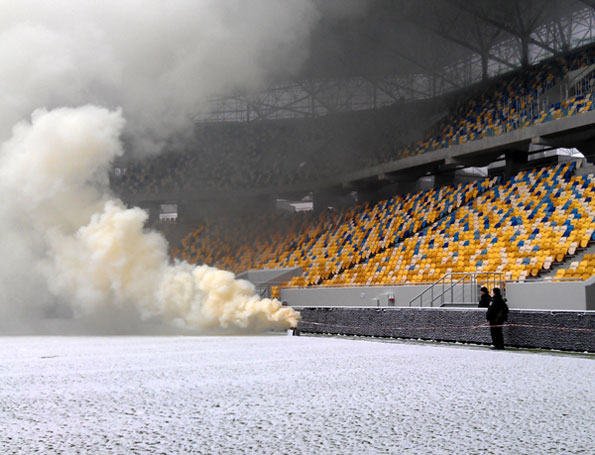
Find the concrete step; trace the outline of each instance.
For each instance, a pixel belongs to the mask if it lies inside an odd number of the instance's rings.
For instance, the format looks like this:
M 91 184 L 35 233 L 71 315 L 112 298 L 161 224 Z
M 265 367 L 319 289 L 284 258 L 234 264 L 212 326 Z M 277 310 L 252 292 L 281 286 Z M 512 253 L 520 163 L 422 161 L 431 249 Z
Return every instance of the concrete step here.
M 540 271 L 539 277 L 531 278 L 534 280 L 540 280 L 546 277 L 554 277 L 559 269 L 564 269 L 569 268 L 571 263 L 576 261 L 580 262 L 586 254 L 595 254 L 595 242 L 591 242 L 586 248 L 577 248 L 576 252 L 573 256 L 568 256 L 563 262 L 557 263 L 553 263 L 549 270 L 544 270 Z M 529 278 L 525 281 L 532 281 Z

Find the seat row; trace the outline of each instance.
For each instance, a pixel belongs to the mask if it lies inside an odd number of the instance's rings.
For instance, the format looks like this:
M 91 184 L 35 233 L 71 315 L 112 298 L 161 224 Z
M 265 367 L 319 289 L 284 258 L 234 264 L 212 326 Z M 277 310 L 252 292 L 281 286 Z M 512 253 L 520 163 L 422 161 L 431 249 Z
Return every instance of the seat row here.
M 310 214 L 281 214 L 205 223 L 185 238 L 180 249 L 174 252 L 178 258 L 192 262 L 210 264 L 238 272 L 257 268 L 302 267 L 304 274 L 284 284 L 288 286 L 314 286 L 378 285 L 433 282 L 447 273 L 501 273 L 506 280 L 523 280 L 533 277 L 552 277 L 549 272 L 554 265 L 564 261 L 595 240 L 595 178 L 591 175 L 574 176 L 576 162 L 522 172 L 503 184 L 491 179 L 402 195 L 374 204 L 364 204 L 334 213 Z M 553 278 L 568 277 L 588 277 L 595 273 L 591 260 L 586 259 L 575 267 L 559 270 Z
M 592 176 L 573 176 L 575 162 L 521 173 L 503 185 L 497 186 L 476 198 L 470 205 L 461 207 L 457 211 L 400 243 L 328 280 L 322 285 L 361 285 L 434 282 L 446 273 L 461 273 L 492 272 L 501 273 L 506 280 L 520 280 L 547 274 L 553 263 L 563 261 L 581 247 L 586 247 L 595 237 L 595 182 Z M 594 273 L 590 268 L 586 273 Z

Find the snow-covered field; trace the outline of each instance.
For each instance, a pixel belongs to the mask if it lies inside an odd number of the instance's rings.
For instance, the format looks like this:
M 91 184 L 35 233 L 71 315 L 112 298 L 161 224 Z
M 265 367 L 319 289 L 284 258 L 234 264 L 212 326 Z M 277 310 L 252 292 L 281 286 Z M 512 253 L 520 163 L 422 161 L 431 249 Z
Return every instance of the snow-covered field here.
M 0 338 L 0 454 L 241 454 L 511 454 L 592 454 L 595 446 L 595 358 L 507 351 L 497 352 L 481 348 L 422 345 L 331 338 L 264 336 L 256 337 L 26 337 Z

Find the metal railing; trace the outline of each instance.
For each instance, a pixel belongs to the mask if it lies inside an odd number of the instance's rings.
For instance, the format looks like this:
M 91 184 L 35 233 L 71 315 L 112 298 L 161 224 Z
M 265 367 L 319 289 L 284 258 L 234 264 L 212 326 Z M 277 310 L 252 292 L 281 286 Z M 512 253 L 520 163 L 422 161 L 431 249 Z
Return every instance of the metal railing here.
M 410 306 L 428 307 L 441 306 L 448 304 L 465 304 L 463 305 L 477 304 L 479 299 L 479 291 L 480 287 L 485 286 L 489 289 L 498 287 L 504 290 L 504 283 L 503 274 L 499 272 L 491 272 L 455 273 L 446 274 L 408 302 Z
M 255 289 L 256 294 L 262 299 L 271 297 L 271 290 L 269 286 L 256 286 Z
M 572 80 L 566 82 L 564 87 L 566 98 L 574 96 L 584 96 L 595 91 L 595 64 L 592 64 L 577 71 Z
M 417 286 L 429 286 L 433 284 L 433 282 L 412 282 L 409 281 L 405 282 L 389 282 L 385 283 L 353 284 L 323 284 L 296 286 L 280 286 L 280 289 L 311 289 L 315 288 L 332 289 L 355 288 L 379 288 L 394 287 Z

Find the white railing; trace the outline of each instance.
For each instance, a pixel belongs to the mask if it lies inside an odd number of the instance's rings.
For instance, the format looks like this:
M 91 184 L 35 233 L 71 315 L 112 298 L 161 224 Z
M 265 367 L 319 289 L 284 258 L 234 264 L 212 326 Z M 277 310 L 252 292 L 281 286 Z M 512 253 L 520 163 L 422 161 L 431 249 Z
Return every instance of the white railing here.
M 457 273 L 455 272 L 446 274 L 415 297 L 409 302 L 409 306 L 430 307 L 447 305 L 448 304 L 459 304 L 464 305 L 477 304 L 479 299 L 479 290 L 482 285 L 490 289 L 495 287 L 504 288 L 504 283 L 503 274 L 499 272 L 491 272 Z

